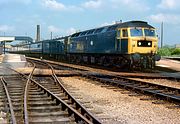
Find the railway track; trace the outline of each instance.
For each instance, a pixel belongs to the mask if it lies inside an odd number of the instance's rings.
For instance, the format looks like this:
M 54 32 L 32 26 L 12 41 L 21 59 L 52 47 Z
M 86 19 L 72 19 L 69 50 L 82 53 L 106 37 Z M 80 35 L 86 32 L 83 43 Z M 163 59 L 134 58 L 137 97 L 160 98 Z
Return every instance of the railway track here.
M 26 82 L 26 80 L 22 79 L 20 75 L 15 75 L 17 76 L 8 76 L 1 78 L 1 82 L 5 83 L 4 84 L 4 87 L 7 87 L 5 88 L 8 101 L 9 105 L 8 105 L 10 110 L 9 117 L 10 115 L 10 119 L 7 121 L 14 124 L 20 124 L 24 122 L 24 119 L 22 114 L 23 112 L 23 101 L 24 89 Z
M 32 72 L 27 76 L 12 69 L 10 69 L 18 73 L 14 75 L 1 77 L 0 84 L 0 100 L 1 104 L 0 105 L 1 113 L 0 117 L 1 117 L 0 123 L 4 123 L 21 124 L 26 123 L 24 124 L 35 123 L 69 123 L 71 124 L 76 123 L 91 124 L 95 123 L 96 124 L 102 123 L 97 119 L 90 113 L 72 96 L 70 94 L 63 86 L 59 80 L 56 76 L 52 67 L 51 66 L 46 64 L 48 66 L 52 69 L 52 78 L 49 78 L 48 82 L 41 83 L 37 82 L 37 78 L 33 79 L 33 73 L 36 67 L 34 63 L 33 66 Z
M 63 85 L 63 81 L 59 78 L 56 75 L 52 66 L 49 64 L 45 62 L 41 62 L 40 64 L 42 65 L 42 64 L 46 66 L 47 67 L 49 67 L 52 71 L 52 78 L 47 78 L 47 79 L 42 81 L 37 78 L 35 79 L 37 80 L 41 83 L 40 84 L 46 88 L 58 97 L 62 99 L 71 107 L 75 109 L 84 117 L 88 120 L 93 123 L 97 123 L 97 124 L 101 122 L 97 119 L 90 113 L 71 95 Z
M 180 101 L 180 89 L 166 86 L 152 83 L 140 81 L 127 78 L 123 77 L 117 77 L 115 78 L 109 77 L 105 75 L 101 76 L 93 75 L 89 75 L 83 74 L 82 76 L 89 79 L 101 82 L 102 83 L 110 86 L 114 86 L 129 90 L 139 94 L 139 93 L 149 95 L 157 98 L 160 99 L 175 103 L 179 105 Z
M 124 74 L 120 75 L 114 74 L 106 74 L 108 73 L 104 74 L 102 69 L 102 71 L 96 71 L 96 69 L 91 69 L 87 67 L 86 69 L 86 67 L 82 67 L 74 65 L 73 66 L 68 64 L 62 64 L 62 63 L 60 64 L 57 62 L 48 61 L 44 60 L 46 62 L 50 64 L 51 64 L 51 65 L 54 69 L 61 70 L 69 70 L 73 71 L 76 70 L 80 72 L 80 74 L 85 72 L 89 72 L 89 75 L 92 75 L 92 72 L 94 76 L 95 74 L 100 75 L 104 75 L 108 77 L 114 77 L 114 78 L 118 76 L 121 77 L 130 78 L 134 78 L 149 79 L 164 79 L 174 81 L 180 81 L 180 78 L 172 76 L 171 75 L 170 73 L 168 77 L 166 73 L 166 76 L 162 76 L 157 74 L 155 75 L 151 75 L 151 72 L 150 75 L 146 74 L 140 74 L 142 75 L 136 74 Z M 37 63 L 38 63 L 39 66 L 41 66 L 41 60 L 32 58 L 27 58 L 27 60 L 33 61 Z M 73 76 L 72 74 L 67 74 L 65 75 L 63 76 L 72 76 Z M 133 73 L 137 73 L 139 72 L 135 72 Z M 77 74 L 74 75 L 75 76 L 77 76 Z M 62 77 L 63 75 L 59 75 Z M 45 68 L 44 66 L 43 68 Z
M 38 82 L 37 78 L 33 78 L 33 72 L 35 69 L 35 63 L 33 69 L 33 70 L 29 76 L 23 75 L 25 74 L 19 73 L 19 74 L 27 80 L 24 87 L 24 92 L 20 92 L 24 94 L 24 106 L 21 108 L 24 108 L 23 115 L 20 117 L 23 117 L 21 123 L 26 123 L 24 124 L 33 123 L 82 123 L 89 124 L 93 123 L 100 124 L 101 122 L 97 119 L 90 113 L 76 100 L 70 94 L 63 86 L 59 80 L 56 76 L 52 67 L 52 66 L 49 65 L 45 63 L 43 64 L 47 66 L 43 68 L 45 68 L 49 66 L 52 70 L 52 78 L 49 80 L 43 83 L 42 81 Z
M 114 86 L 126 89 L 134 92 L 139 94 L 139 93 L 152 96 L 159 99 L 175 103 L 179 105 L 180 101 L 180 89 L 166 86 L 152 83 L 148 82 L 140 81 L 128 78 L 129 77 L 115 76 L 109 75 L 96 73 L 92 73 L 85 71 L 87 72 L 82 71 L 84 72 L 80 73 L 82 77 L 88 78 L 89 79 L 98 81 L 104 84 L 106 84 L 110 86 Z M 173 80 L 173 79 L 172 77 L 163 78 L 161 77 L 155 77 L 152 79 L 166 79 Z M 175 80 L 177 80 L 178 79 L 174 79 Z M 144 78 L 146 78 L 145 76 Z
M 5 93 L 9 93 L 4 89 L 7 89 L 6 84 L 5 85 L 3 81 L 1 77 L 0 84 L 0 119 L 1 117 L 0 123 L 6 123 L 10 120 L 9 119 L 7 115 L 11 115 L 10 110 L 10 109 L 13 110 L 13 109 L 9 107 L 11 106 L 8 106 L 7 96 L 10 95 Z
M 51 99 L 51 97 L 47 97 L 47 96 L 48 95 L 44 94 L 45 90 L 44 91 L 40 91 L 43 90 L 39 88 L 37 84 L 32 84 L 32 82 L 29 86 L 28 101 L 28 117 L 29 123 L 73 123 L 71 124 L 75 123 L 75 122 L 74 118 L 70 118 L 69 115 L 69 113 L 65 111 L 62 111 L 60 106 L 59 105 L 57 100 L 57 102 Z M 65 109 L 67 108 L 62 108 Z
M 0 82 L 1 82 L 0 86 L 1 92 L 0 98 L 1 104 L 1 119 L 0 123 L 5 123 L 3 124 L 10 122 L 14 123 L 16 124 L 16 120 L 13 107 L 12 104 L 12 103 L 9 93 L 7 89 L 7 85 L 3 77 L 1 77 L 1 81 Z

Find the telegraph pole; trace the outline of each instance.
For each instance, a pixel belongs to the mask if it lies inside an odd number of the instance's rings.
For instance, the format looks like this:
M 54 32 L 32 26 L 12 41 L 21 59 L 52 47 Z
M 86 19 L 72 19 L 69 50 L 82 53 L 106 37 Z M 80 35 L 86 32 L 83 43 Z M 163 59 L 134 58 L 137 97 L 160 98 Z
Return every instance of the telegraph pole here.
M 6 50 L 5 43 L 7 41 L 4 41 L 4 55 Z
M 161 49 L 163 46 L 163 32 L 164 34 L 163 30 L 164 31 L 163 27 L 164 29 L 163 25 L 163 21 L 161 24 Z
M 52 39 L 52 31 L 51 33 L 51 41 Z

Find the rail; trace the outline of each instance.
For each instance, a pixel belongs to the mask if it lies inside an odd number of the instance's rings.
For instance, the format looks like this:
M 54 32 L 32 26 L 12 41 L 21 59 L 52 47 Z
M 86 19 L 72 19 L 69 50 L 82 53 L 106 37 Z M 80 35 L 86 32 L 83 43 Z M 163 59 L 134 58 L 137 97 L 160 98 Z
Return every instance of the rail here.
M 30 82 L 38 86 L 39 89 L 40 87 L 41 91 L 45 91 L 43 92 L 48 95 L 48 97 L 50 96 L 52 100 L 55 100 L 57 105 L 61 104 L 61 108 L 63 111 L 66 110 L 67 110 L 67 111 L 70 117 L 71 116 L 73 115 L 75 119 L 76 122 L 79 123 L 93 124 L 95 122 L 93 122 L 86 118 L 82 115 L 76 110 L 69 105 L 65 102 L 55 95 L 50 91 L 34 80 L 32 79 L 32 75 L 27 76 L 13 69 L 10 69 L 18 73 L 28 80 L 27 82 Z M 25 96 L 24 94 L 24 98 L 26 96 L 26 101 L 25 98 L 24 101 L 24 102 L 26 102 L 26 103 L 23 104 L 26 104 L 24 107 L 24 112 L 25 116 L 24 114 L 25 123 L 28 124 L 28 119 L 27 106 L 27 93 L 26 94 Z M 30 83 L 27 83 L 26 88 L 26 89 L 29 89 L 28 88 L 28 84 Z M 99 123 L 101 122 L 97 123 L 97 124 L 101 124 Z M 28 92 L 26 91 L 28 90 L 24 91 L 26 92 Z M 25 108 L 26 106 L 26 110 Z
M 57 105 L 61 104 L 62 108 L 61 108 L 63 111 L 67 109 L 67 111 L 69 115 L 70 116 L 74 115 L 75 120 L 78 124 L 79 123 L 83 122 L 87 124 L 92 124 L 92 122 L 91 122 L 79 113 L 73 108 L 70 106 L 65 102 L 55 95 L 50 91 L 37 82 L 35 80 L 31 79 L 32 83 L 33 83 L 38 86 L 39 89 L 40 87 L 41 91 L 43 90 L 45 94 L 46 94 L 51 97 L 52 100 L 55 100 Z
M 160 99 L 162 99 L 176 103 L 180 104 L 180 99 L 179 95 L 180 93 L 180 89 L 157 84 L 146 82 L 130 79 L 122 77 L 117 77 L 116 79 L 114 78 L 110 79 L 107 77 L 97 77 L 94 75 L 88 75 L 84 74 L 83 77 L 86 77 L 95 80 L 100 81 L 100 82 L 112 85 L 125 88 L 125 89 L 129 89 L 135 91 L 140 92 L 144 94 L 148 94 L 156 97 Z
M 1 81 L 2 83 L 6 94 L 9 105 L 9 107 L 11 115 L 11 119 L 13 124 L 16 124 L 16 120 L 13 107 L 9 93 L 8 94 L 7 84 L 4 78 L 2 76 Z
M 179 97 L 180 93 L 180 89 L 157 84 L 140 81 L 135 80 L 128 78 L 124 76 L 112 75 L 102 74 L 98 74 L 86 72 L 80 73 L 81 75 L 82 76 L 87 77 L 91 77 L 91 79 L 96 79 L 104 83 L 109 83 L 116 86 L 121 87 L 128 89 L 133 90 L 136 92 L 141 92 L 141 93 L 153 96 L 157 96 L 155 97 L 166 100 L 171 102 L 180 103 L 180 99 Z M 179 79 L 172 77 L 164 77 L 160 76 L 162 77 L 152 77 L 155 79 L 164 79 L 175 80 L 179 81 Z M 47 63 L 53 64 L 55 63 L 48 62 Z M 41 61 L 36 59 L 35 61 Z M 58 65 L 56 62 L 55 65 Z M 146 76 L 143 77 L 146 78 Z M 32 58 L 31 60 L 33 60 Z M 54 77 L 55 79 L 55 76 Z
M 44 62 L 45 63 L 51 68 L 52 72 L 52 77 L 54 78 L 55 82 L 57 82 L 59 86 L 60 86 L 62 90 L 65 95 L 66 96 L 69 98 L 73 105 L 74 104 L 76 108 L 76 109 L 80 110 L 80 113 L 89 120 L 93 123 L 96 124 L 101 124 L 101 122 L 89 112 L 78 102 L 75 98 L 71 95 L 70 94 L 62 84 L 63 84 L 63 81 L 61 79 L 59 80 L 55 73 L 55 72 L 52 66 L 48 63 Z
M 31 81 L 31 79 L 33 75 L 34 69 L 35 71 L 36 66 L 37 65 L 33 64 L 33 68 L 27 79 L 27 80 L 24 93 L 24 122 L 25 124 L 29 124 L 28 115 L 27 106 L 27 102 L 28 88 L 29 84 Z
M 179 77 L 175 77 L 171 75 L 167 76 L 166 74 L 166 76 L 160 75 L 135 75 L 137 74 L 132 75 L 132 73 L 129 75 L 124 75 L 126 74 L 120 75 L 122 74 L 118 75 L 120 74 L 103 74 L 101 75 L 105 75 L 109 77 L 114 77 L 116 78 L 118 76 L 128 78 L 128 77 L 131 78 L 137 78 L 152 79 L 164 79 L 176 81 L 180 81 L 180 78 Z M 97 71 L 93 69 L 92 70 L 88 67 L 86 68 L 82 66 L 83 67 L 77 66 L 77 67 L 73 65 L 69 64 L 62 64 L 62 63 L 60 64 L 56 62 L 45 60 L 43 60 L 43 61 L 52 65 L 53 65 L 53 69 L 54 68 L 57 66 L 62 66 L 66 68 L 71 68 L 69 69 L 75 70 L 82 71 L 82 73 L 86 73 L 89 72 L 90 74 L 92 73 L 96 74 L 95 73 L 99 71 L 97 69 Z M 27 60 L 29 60 L 36 61 L 34 62 L 40 63 L 41 60 L 40 59 L 27 57 Z M 100 71 L 99 73 L 101 73 Z

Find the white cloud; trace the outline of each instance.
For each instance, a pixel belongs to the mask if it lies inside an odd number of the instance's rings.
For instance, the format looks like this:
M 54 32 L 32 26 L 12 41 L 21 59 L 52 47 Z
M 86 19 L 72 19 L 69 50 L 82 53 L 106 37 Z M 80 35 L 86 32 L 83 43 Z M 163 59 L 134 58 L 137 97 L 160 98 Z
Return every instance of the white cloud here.
M 72 11 L 70 12 L 77 11 L 82 11 L 82 8 L 78 7 L 79 6 L 70 5 L 68 6 L 60 2 L 58 2 L 55 0 L 42 0 L 42 5 L 50 9 L 58 11 Z
M 180 7 L 179 3 L 180 5 L 180 1 L 178 0 L 161 0 L 161 2 L 158 6 L 158 8 L 165 9 L 176 9 L 179 5 Z
M 68 36 L 69 35 L 70 35 L 78 31 L 74 28 L 69 28 L 69 30 L 68 28 L 66 32 Z
M 89 8 L 91 9 L 92 8 L 97 8 L 101 7 L 103 2 L 101 1 L 103 0 L 92 0 L 88 1 L 82 4 L 82 7 L 90 9 Z
M 60 31 L 60 29 L 52 25 L 48 26 L 48 31 L 51 32 L 56 33 Z
M 14 30 L 14 27 L 12 26 L 4 25 L 0 25 L 0 31 L 3 32 L 9 32 Z
M 153 22 L 157 23 L 166 22 L 164 23 L 175 24 L 180 24 L 180 15 L 172 14 L 168 14 L 158 13 L 160 14 L 152 15 L 148 17 L 147 18 Z
M 44 0 L 42 1 L 43 3 L 42 4 L 46 7 L 51 9 L 58 10 L 65 10 L 66 8 L 66 6 L 65 5 L 61 3 L 56 1 L 57 0 Z
M 112 21 L 111 23 L 106 22 L 100 25 L 101 26 L 105 26 L 112 25 L 116 23 L 116 21 Z
M 134 11 L 142 11 L 143 9 L 143 11 L 151 9 L 141 0 L 110 0 L 111 3 L 114 8 L 124 7 L 132 9 Z

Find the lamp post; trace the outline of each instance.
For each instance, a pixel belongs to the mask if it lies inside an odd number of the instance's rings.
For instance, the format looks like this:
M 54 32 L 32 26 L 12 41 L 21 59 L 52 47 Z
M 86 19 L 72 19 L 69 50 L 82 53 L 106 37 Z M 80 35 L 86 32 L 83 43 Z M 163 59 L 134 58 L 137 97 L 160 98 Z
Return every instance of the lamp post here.
M 5 53 L 5 42 L 7 41 L 4 41 L 4 55 Z
M 161 24 L 161 49 L 163 46 L 163 21 Z
M 52 33 L 51 31 L 51 33 L 51 41 L 53 36 Z

